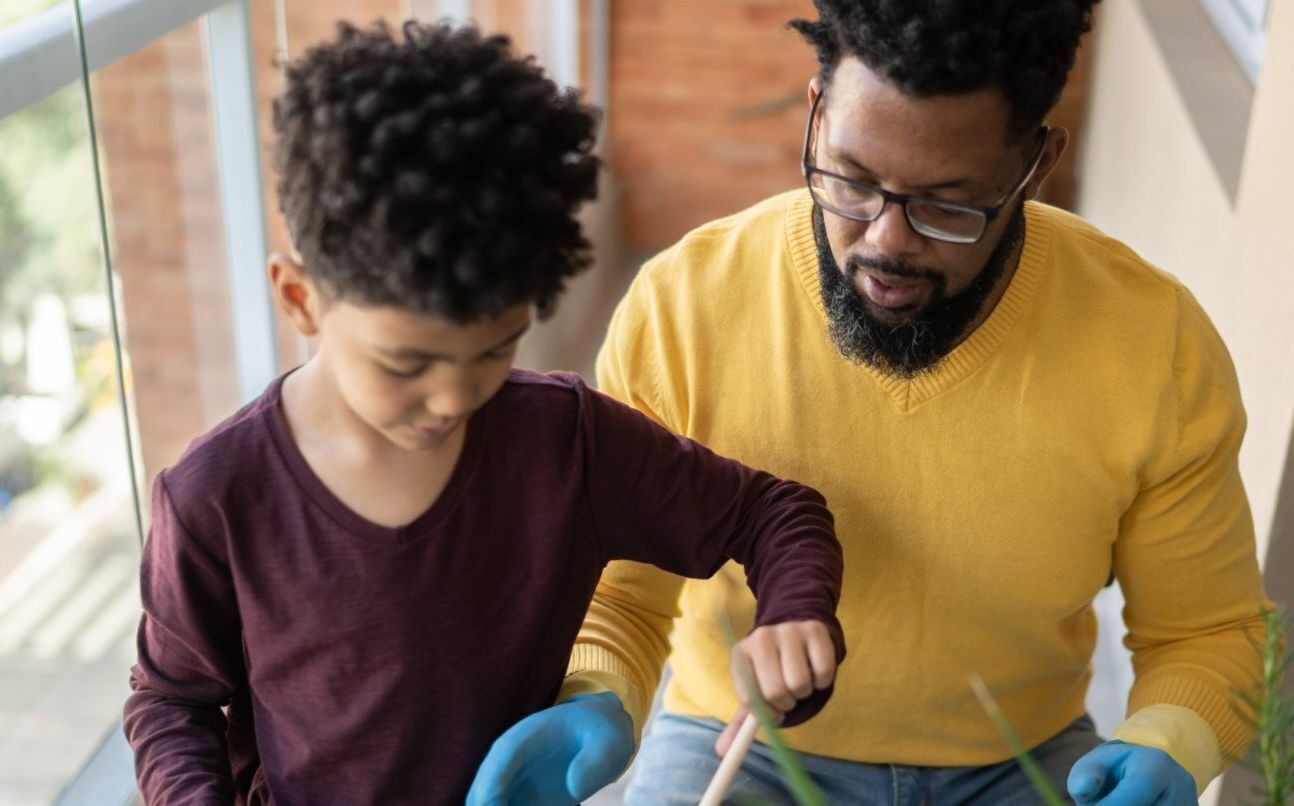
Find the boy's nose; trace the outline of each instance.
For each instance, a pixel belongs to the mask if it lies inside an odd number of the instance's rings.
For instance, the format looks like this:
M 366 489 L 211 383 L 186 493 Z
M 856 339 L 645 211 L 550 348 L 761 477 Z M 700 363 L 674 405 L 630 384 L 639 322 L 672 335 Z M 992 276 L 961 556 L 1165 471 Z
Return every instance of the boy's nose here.
M 467 416 L 474 410 L 476 398 L 476 383 L 465 373 L 461 373 L 459 377 L 449 380 L 428 397 L 425 404 L 428 410 L 437 416 L 447 419 L 454 419 Z

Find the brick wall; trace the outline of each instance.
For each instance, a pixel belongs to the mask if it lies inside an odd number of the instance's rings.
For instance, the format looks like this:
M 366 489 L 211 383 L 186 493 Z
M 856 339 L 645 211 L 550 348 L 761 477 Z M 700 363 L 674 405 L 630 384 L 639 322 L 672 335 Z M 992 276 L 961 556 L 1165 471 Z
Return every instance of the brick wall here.
M 814 14 L 810 0 L 612 0 L 609 125 L 604 144 L 612 170 L 600 208 L 586 216 L 603 264 L 594 272 L 614 275 L 574 288 L 559 318 L 528 340 L 534 366 L 586 367 L 626 271 L 621 249 L 639 253 L 667 246 L 691 228 L 800 183 L 798 164 L 805 111 L 805 86 L 816 68 L 812 50 L 784 25 L 789 18 Z M 117 266 L 120 272 L 145 470 L 150 477 L 179 454 L 186 443 L 237 407 L 237 391 L 202 31 L 196 22 L 99 72 L 94 87 L 106 162 Z M 437 0 L 289 0 L 281 29 L 273 0 L 251 1 L 269 248 L 286 251 L 289 242 L 278 211 L 270 162 L 270 103 L 281 87 L 274 59 L 282 32 L 290 56 L 331 35 L 338 17 L 365 24 L 381 16 L 397 22 L 406 12 L 429 19 L 439 13 Z M 484 29 L 509 32 L 520 52 L 543 51 L 546 4 L 539 0 L 476 0 L 473 10 Z M 1085 52 L 1052 122 L 1080 129 L 1087 61 Z M 281 366 L 292 367 L 307 358 L 311 348 L 280 316 L 278 334 Z M 1046 189 L 1049 200 L 1064 204 L 1073 197 L 1073 148 Z M 588 85 L 588 0 L 581 0 L 581 66 Z
M 798 159 L 805 111 L 804 92 L 817 63 L 811 50 L 784 22 L 798 16 L 815 15 L 809 0 L 613 0 L 609 153 L 622 194 L 622 220 L 629 247 L 640 251 L 666 246 L 695 225 L 736 211 L 764 197 L 798 185 Z
M 149 480 L 184 449 L 188 441 L 233 409 L 237 395 L 222 233 L 200 27 L 194 23 L 98 72 L 93 83 L 98 124 L 103 150 L 116 267 L 121 281 L 121 298 L 144 468 Z
M 800 185 L 799 161 L 807 106 L 806 85 L 817 69 L 812 48 L 784 25 L 790 18 L 817 18 L 810 0 L 613 0 L 610 121 L 610 154 L 621 191 L 624 230 L 630 249 L 652 251 L 666 246 L 696 225 L 737 211 L 769 195 Z M 1086 51 L 1082 51 L 1072 80 L 1051 121 L 1079 132 L 1086 81 Z M 1045 190 L 1044 198 L 1065 207 L 1073 200 L 1075 141 Z

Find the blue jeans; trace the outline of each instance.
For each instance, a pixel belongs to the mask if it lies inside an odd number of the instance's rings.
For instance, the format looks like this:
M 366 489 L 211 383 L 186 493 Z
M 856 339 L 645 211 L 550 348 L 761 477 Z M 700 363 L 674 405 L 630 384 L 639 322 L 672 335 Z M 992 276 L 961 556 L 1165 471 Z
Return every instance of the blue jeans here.
M 1031 805 L 1043 802 L 1014 760 L 980 767 L 929 767 L 863 763 L 801 753 L 799 758 L 829 803 L 856 806 L 937 806 L 941 804 Z M 635 765 L 636 771 L 624 797 L 626 806 L 695 806 L 719 765 L 712 747 L 723 726 L 719 721 L 661 712 L 651 722 Z M 1090 717 L 1084 716 L 1030 753 L 1063 797 L 1066 792 L 1066 779 L 1074 762 L 1102 742 Z M 724 802 L 763 802 L 783 805 L 792 802 L 769 748 L 760 742 L 754 743 Z

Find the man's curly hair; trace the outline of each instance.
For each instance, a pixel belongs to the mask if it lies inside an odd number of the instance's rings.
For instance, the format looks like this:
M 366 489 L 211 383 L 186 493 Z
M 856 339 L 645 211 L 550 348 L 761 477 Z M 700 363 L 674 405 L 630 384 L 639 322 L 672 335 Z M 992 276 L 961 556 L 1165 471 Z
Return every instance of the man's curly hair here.
M 521 303 L 535 303 L 542 317 L 551 311 L 568 278 L 591 264 L 590 247 L 574 214 L 583 202 L 595 197 L 600 161 L 593 154 L 597 117 L 573 89 L 560 90 L 531 59 L 513 56 L 507 36 L 483 36 L 476 28 L 409 22 L 396 35 L 382 22 L 365 29 L 339 22 L 336 40 L 313 47 L 287 66 L 287 87 L 273 107 L 280 206 L 309 275 L 329 297 L 367 305 L 389 305 L 465 323 Z
M 830 0 L 815 0 L 819 20 L 796 19 L 788 23 L 815 47 L 824 85 L 828 85 L 842 56 L 852 55 L 904 92 L 915 97 L 965 93 L 996 86 L 1002 91 L 1011 109 L 1007 137 L 1015 141 L 1034 132 L 1057 101 L 1073 64 L 1080 37 L 1090 29 L 1093 0 Z

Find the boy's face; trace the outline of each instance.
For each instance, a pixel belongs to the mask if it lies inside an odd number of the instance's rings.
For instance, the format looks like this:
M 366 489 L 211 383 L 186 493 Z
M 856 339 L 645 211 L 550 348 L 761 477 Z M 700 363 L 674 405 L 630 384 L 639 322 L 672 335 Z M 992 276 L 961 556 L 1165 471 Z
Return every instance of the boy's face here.
M 502 386 L 514 361 L 518 341 L 532 322 L 532 307 L 527 304 L 515 305 L 496 317 L 487 317 L 463 326 L 449 320 L 390 307 L 368 307 L 335 300 L 322 309 L 318 320 L 321 356 L 329 367 L 339 394 L 356 417 L 396 445 L 411 451 L 439 448 Z

